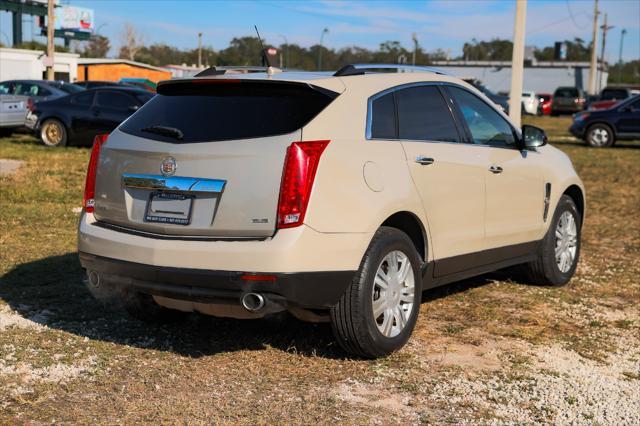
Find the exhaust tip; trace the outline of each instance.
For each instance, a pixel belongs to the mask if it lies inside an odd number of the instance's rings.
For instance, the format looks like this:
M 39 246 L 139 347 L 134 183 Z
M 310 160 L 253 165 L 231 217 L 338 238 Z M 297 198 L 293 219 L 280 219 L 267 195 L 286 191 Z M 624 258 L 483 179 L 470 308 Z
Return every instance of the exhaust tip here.
M 88 282 L 92 287 L 97 288 L 100 286 L 100 277 L 97 271 L 92 270 L 88 272 Z
M 242 296 L 241 301 L 242 306 L 247 310 L 251 312 L 255 312 L 261 310 L 265 305 L 265 301 L 264 297 L 260 294 L 256 293 L 247 293 Z

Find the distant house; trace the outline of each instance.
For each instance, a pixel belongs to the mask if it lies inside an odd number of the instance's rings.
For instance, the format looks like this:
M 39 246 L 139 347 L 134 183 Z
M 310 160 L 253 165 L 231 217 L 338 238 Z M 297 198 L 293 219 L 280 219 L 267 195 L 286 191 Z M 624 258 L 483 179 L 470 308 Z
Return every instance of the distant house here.
M 98 58 L 78 58 L 77 81 L 91 80 L 118 81 L 123 78 L 131 78 L 146 79 L 156 83 L 159 81 L 170 79 L 172 76 L 171 72 L 161 68 L 138 62 L 122 59 Z
M 205 67 L 189 66 L 185 64 L 180 65 L 168 65 L 161 67 L 171 73 L 173 78 L 183 78 L 192 77 L 205 69 Z
M 45 79 L 46 68 L 43 60 L 47 54 L 44 51 L 8 48 L 2 47 L 0 50 L 0 81 L 15 79 Z M 72 82 L 77 78 L 77 64 L 79 54 L 55 52 L 54 59 L 54 79 L 63 81 Z

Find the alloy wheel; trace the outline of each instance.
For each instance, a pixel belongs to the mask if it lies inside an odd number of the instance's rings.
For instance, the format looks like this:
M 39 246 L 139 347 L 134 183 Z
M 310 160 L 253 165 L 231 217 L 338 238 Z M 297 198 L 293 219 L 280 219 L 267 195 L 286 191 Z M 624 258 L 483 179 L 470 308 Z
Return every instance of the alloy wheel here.
M 60 124 L 55 122 L 49 122 L 45 124 L 42 132 L 43 140 L 47 145 L 55 146 L 60 144 L 62 140 L 63 136 L 63 130 Z
M 590 131 L 590 139 L 593 145 L 598 146 L 606 146 L 609 142 L 610 137 L 609 132 L 605 129 L 601 127 L 596 127 Z
M 560 217 L 556 227 L 555 234 L 556 238 L 555 253 L 556 263 L 559 269 L 563 273 L 567 273 L 571 268 L 573 266 L 577 250 L 577 240 L 578 238 L 576 222 L 574 216 L 568 211 L 564 211 Z
M 399 250 L 395 250 L 386 255 L 378 267 L 374 281 L 372 297 L 373 318 L 381 334 L 389 338 L 399 335 L 406 326 L 410 318 L 414 308 L 415 279 L 412 266 L 408 256 Z

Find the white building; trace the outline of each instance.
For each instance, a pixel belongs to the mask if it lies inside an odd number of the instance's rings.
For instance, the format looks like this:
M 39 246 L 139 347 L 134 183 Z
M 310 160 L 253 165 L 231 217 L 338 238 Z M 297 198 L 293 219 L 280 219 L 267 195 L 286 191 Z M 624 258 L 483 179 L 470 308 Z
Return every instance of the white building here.
M 43 51 L 8 48 L 0 48 L 0 81 L 15 79 L 44 79 L 46 76 L 46 68 L 43 61 L 47 54 Z M 80 55 L 73 53 L 64 53 L 56 52 L 54 56 L 54 66 L 55 80 L 61 80 L 71 82 L 77 80 L 77 62 Z
M 205 69 L 207 67 L 198 67 L 195 65 L 189 66 L 185 64 L 180 65 L 168 65 L 161 67 L 165 70 L 170 71 L 172 75 L 172 78 L 185 78 L 192 77 Z
M 553 93 L 557 87 L 564 86 L 576 87 L 586 90 L 588 86 L 589 62 L 561 61 L 527 61 L 524 68 L 523 91 L 532 91 L 536 93 Z M 506 93 L 510 92 L 511 76 L 511 61 L 459 61 L 434 61 L 432 65 L 454 76 L 462 78 L 474 78 L 479 80 L 488 88 L 493 91 Z M 597 88 L 598 92 L 607 85 L 608 72 L 599 70 Z

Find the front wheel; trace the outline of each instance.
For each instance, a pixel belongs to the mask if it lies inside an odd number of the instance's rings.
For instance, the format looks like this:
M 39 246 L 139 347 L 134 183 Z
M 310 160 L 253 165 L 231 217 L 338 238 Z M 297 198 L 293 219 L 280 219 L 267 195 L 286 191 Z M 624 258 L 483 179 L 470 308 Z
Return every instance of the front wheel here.
M 333 332 L 338 342 L 344 350 L 351 354 L 366 358 L 375 358 L 385 356 L 403 347 L 408 340 L 416 323 L 421 300 L 421 289 L 420 258 L 410 238 L 403 232 L 394 228 L 381 227 L 374 236 L 361 263 L 359 271 L 337 305 L 331 309 L 330 316 Z
M 560 199 L 548 231 L 542 242 L 541 252 L 536 260 L 527 265 L 530 278 L 535 284 L 557 286 L 565 285 L 571 279 L 575 272 L 580 254 L 581 232 L 581 217 L 573 199 L 564 194 Z
M 612 129 L 608 125 L 599 123 L 591 126 L 586 133 L 586 141 L 589 146 L 597 148 L 609 147 L 613 145 L 614 141 L 614 135 Z

